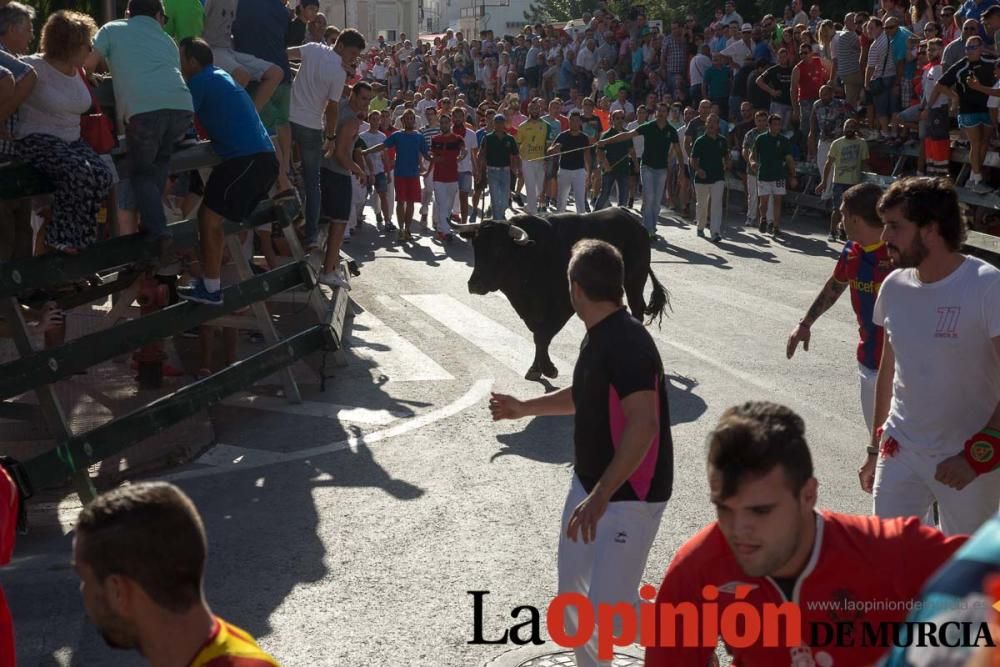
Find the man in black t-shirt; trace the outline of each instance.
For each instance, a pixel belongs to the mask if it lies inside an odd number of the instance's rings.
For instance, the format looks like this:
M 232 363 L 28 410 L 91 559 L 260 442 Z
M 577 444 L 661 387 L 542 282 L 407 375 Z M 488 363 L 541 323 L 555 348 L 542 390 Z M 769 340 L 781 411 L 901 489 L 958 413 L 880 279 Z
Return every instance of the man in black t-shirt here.
M 672 489 L 673 456 L 667 388 L 661 359 L 650 333 L 623 308 L 623 261 L 617 249 L 601 240 L 587 239 L 575 244 L 568 270 L 572 305 L 588 329 L 575 367 L 572 386 L 524 402 L 503 394 L 492 394 L 490 409 L 494 420 L 547 415 L 575 415 L 574 446 L 574 475 L 564 509 L 558 555 L 559 593 L 578 593 L 588 597 L 595 609 L 598 604 L 638 603 L 637 592 L 649 552 Z M 598 665 L 594 640 L 576 650 L 576 665 Z M 568 636 L 577 634 L 576 608 L 570 605 L 563 622 Z
M 590 144 L 589 138 L 582 130 L 582 117 L 579 111 L 574 110 L 569 117 L 569 130 L 559 134 L 548 150 L 548 154 L 560 154 L 559 171 L 557 176 L 558 190 L 558 203 L 557 212 L 565 212 L 570 190 L 572 189 L 577 213 L 585 213 L 587 175 L 591 167 L 591 151 L 586 149 Z
M 789 54 L 787 49 L 781 48 L 778 52 L 778 64 L 768 69 L 756 79 L 756 85 L 771 96 L 770 113 L 780 115 L 782 119 L 782 130 L 789 130 L 792 109 L 791 102 L 791 81 L 793 69 L 789 62 Z

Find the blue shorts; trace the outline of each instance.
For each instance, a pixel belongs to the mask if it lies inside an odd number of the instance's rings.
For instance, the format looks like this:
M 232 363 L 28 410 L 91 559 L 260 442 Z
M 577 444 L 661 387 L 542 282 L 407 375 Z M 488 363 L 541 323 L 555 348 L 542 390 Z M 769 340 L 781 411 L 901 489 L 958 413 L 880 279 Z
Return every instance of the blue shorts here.
M 459 191 L 463 193 L 469 193 L 473 191 L 473 178 L 471 172 L 459 172 L 458 177 Z
M 992 126 L 993 122 L 988 112 L 977 112 L 976 113 L 958 114 L 958 124 L 959 128 L 970 128 L 983 125 L 988 126 Z
M 832 202 L 833 210 L 839 212 L 842 201 L 843 195 L 849 188 L 853 187 L 852 185 L 839 183 L 832 183 Z
M 380 193 L 384 193 L 388 191 L 388 180 L 386 175 L 383 171 L 383 173 L 374 174 L 374 188 L 376 192 Z

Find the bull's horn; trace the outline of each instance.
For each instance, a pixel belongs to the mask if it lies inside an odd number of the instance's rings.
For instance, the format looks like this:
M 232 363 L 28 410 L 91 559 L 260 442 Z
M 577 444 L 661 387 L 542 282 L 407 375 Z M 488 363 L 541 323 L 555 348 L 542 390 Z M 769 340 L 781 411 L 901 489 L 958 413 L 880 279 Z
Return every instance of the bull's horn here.
M 514 242 L 519 245 L 529 245 L 531 242 L 527 232 L 523 229 L 515 225 L 511 224 L 509 228 L 509 232 L 510 236 Z
M 483 223 L 470 223 L 464 224 L 452 222 L 450 226 L 455 232 L 460 233 L 469 233 L 474 232 L 479 230 L 482 224 Z

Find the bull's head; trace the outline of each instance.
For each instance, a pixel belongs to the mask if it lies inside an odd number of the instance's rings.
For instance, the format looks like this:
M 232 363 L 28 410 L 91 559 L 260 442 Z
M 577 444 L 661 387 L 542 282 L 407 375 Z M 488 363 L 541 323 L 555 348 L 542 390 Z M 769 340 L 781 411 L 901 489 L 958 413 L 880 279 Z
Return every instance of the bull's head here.
M 505 222 L 488 220 L 481 223 L 469 224 L 452 224 L 453 229 L 461 235 L 467 238 L 471 237 L 474 251 L 474 269 L 467 284 L 471 294 L 485 294 L 500 289 L 505 274 L 518 264 L 518 249 L 535 244 L 523 228 Z

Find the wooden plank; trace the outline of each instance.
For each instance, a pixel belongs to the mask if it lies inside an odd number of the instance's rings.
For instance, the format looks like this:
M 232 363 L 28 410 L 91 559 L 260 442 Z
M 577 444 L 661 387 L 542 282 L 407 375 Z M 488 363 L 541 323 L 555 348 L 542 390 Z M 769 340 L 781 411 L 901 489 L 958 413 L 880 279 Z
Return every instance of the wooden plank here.
M 285 266 L 224 290 L 224 302 L 222 306 L 212 306 L 183 301 L 140 318 L 78 338 L 57 347 L 46 349 L 0 366 L 0 398 L 15 396 L 42 385 L 46 385 L 110 359 L 137 349 L 150 340 L 168 337 L 257 303 L 271 295 L 304 284 L 315 285 L 313 274 L 305 262 Z
M 149 262 L 158 256 L 159 249 L 157 244 L 142 232 L 115 238 L 95 244 L 75 256 L 52 253 L 37 257 L 17 259 L 0 264 L 0 297 L 17 295 L 29 289 L 52 287 L 74 282 L 97 273 L 106 272 L 122 266 Z M 225 234 L 229 235 L 264 224 L 271 224 L 277 220 L 275 205 L 269 200 L 261 203 L 248 219 L 240 222 L 226 221 L 224 226 Z M 175 245 L 179 249 L 194 247 L 197 239 L 197 220 L 192 219 L 170 224 L 168 228 L 173 236 Z M 282 205 L 294 207 L 298 204 L 293 201 Z
M 963 249 L 971 254 L 988 261 L 996 266 L 1000 267 L 1000 237 L 969 230 L 967 233 L 967 238 L 966 243 Z
M 143 407 L 88 432 L 60 442 L 55 449 L 25 462 L 25 468 L 36 489 L 64 481 L 73 472 L 83 470 L 189 417 L 283 368 L 287 367 L 312 352 L 332 344 L 330 328 L 324 325 L 317 325 L 274 345 L 205 379 L 186 386 Z

